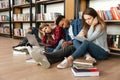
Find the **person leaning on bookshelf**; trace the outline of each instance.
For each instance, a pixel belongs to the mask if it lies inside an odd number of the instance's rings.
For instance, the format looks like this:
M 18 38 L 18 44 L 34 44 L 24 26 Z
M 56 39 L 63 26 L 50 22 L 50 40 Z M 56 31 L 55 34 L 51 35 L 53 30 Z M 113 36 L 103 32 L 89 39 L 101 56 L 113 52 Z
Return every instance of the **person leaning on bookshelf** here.
M 107 37 L 106 26 L 104 22 L 93 8 L 88 8 L 83 12 L 82 19 L 82 23 L 83 21 L 82 27 L 83 25 L 83 29 L 84 33 L 83 31 L 84 36 L 83 37 L 79 36 L 79 33 L 76 37 L 78 38 L 74 40 L 76 41 L 74 46 L 77 46 L 75 52 L 73 52 L 73 54 L 66 58 L 59 64 L 56 66 L 59 68 L 66 68 L 72 66 L 73 61 L 78 58 L 84 55 L 88 52 L 90 53 L 90 55 L 96 59 L 107 59 L 108 57 L 108 53 L 110 52 L 108 48 L 107 41 Z
M 73 44 L 75 45 L 68 46 L 55 52 L 47 53 L 43 53 L 39 52 L 36 56 L 39 56 L 38 59 L 41 64 L 42 62 L 42 66 L 47 66 L 48 69 L 52 63 L 53 64 L 59 61 L 63 60 L 59 65 L 58 63 L 57 68 L 67 68 L 72 66 L 74 60 L 82 56 L 83 56 L 88 53 L 93 57 L 98 60 L 100 60 L 107 59 L 110 51 L 109 51 L 107 43 L 107 37 L 106 26 L 104 22 L 93 8 L 88 8 L 83 12 L 82 19 L 82 23 L 83 23 L 82 25 L 83 27 L 80 33 L 82 34 L 86 34 L 82 37 L 78 35 L 80 34 L 78 34 L 76 40 L 75 38 L 75 43 L 76 41 L 77 45 Z M 76 46 L 77 46 L 78 44 L 78 48 L 73 47 Z M 64 57 L 68 57 L 66 58 L 64 60 Z

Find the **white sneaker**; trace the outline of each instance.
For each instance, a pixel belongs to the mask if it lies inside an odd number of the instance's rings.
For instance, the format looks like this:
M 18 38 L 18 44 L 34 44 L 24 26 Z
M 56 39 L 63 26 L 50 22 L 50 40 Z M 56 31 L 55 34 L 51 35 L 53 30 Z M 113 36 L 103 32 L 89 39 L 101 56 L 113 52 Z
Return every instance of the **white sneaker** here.
M 96 59 L 92 57 L 86 57 L 86 60 L 90 61 L 94 61 L 92 62 L 96 63 Z
M 41 67 L 45 68 L 49 68 L 50 66 L 50 64 L 47 58 L 43 53 L 44 52 L 40 50 L 39 47 L 34 47 L 32 50 L 31 55 L 33 59 L 37 62 L 41 64 Z
M 57 65 L 57 68 L 62 69 L 67 68 L 72 66 L 72 62 L 71 64 L 67 59 L 66 57 L 61 63 Z

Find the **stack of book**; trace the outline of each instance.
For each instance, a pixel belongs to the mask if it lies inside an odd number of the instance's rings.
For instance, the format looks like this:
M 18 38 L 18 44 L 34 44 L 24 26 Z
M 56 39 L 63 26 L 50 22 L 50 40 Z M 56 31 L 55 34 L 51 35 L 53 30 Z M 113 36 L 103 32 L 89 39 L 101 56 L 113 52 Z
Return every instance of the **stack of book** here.
M 93 65 L 95 63 L 92 61 L 88 61 L 80 59 L 75 60 L 73 63 L 73 67 L 72 65 L 71 70 L 74 76 L 78 77 L 79 76 L 99 76 L 99 72 L 98 68 Z

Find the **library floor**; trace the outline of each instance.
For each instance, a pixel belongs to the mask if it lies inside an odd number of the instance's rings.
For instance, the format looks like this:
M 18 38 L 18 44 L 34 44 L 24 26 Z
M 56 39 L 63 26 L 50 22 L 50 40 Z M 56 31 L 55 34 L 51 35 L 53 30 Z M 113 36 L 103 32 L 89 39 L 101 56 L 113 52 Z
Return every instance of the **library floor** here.
M 109 59 L 107 60 L 102 61 L 98 61 L 97 66 L 100 71 L 100 76 L 98 77 L 74 77 L 70 69 L 71 68 L 65 69 L 57 69 L 56 66 L 59 63 L 54 64 L 50 69 L 44 69 L 34 63 L 27 63 L 26 64 L 25 59 L 29 57 L 30 56 L 25 55 L 21 55 L 13 56 L 12 51 L 12 46 L 17 44 L 21 41 L 17 39 L 8 38 L 4 37 L 0 37 L 0 80 L 120 80 L 120 56 L 118 55 L 110 55 Z

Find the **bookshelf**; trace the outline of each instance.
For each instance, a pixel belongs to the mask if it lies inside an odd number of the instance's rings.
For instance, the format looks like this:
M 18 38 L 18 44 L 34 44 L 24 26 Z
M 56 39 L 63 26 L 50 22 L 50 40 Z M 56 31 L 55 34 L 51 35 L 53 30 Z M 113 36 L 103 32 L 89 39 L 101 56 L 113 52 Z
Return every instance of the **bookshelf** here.
M 80 14 L 79 13 L 84 11 L 87 7 L 92 7 L 98 11 L 103 11 L 110 10 L 112 6 L 113 7 L 117 7 L 117 10 L 118 8 L 120 12 L 120 5 L 119 1 L 116 0 L 114 3 L 113 0 L 109 1 L 109 2 L 105 0 L 100 1 L 98 0 L 74 0 L 78 3 L 76 3 L 78 6 L 77 7 L 80 7 L 78 11 L 75 12 L 74 16 L 78 15 L 77 18 L 79 17 L 80 19 Z M 120 35 L 119 31 L 118 30 L 120 29 L 119 24 L 120 26 L 120 20 L 118 17 L 117 19 L 113 19 L 109 20 L 110 19 L 104 19 L 104 21 L 107 25 L 109 29 L 107 30 L 111 30 L 107 32 L 110 32 L 107 34 L 115 35 Z M 110 47 L 108 48 L 112 51 L 111 52 L 113 51 L 117 53 L 120 53 L 120 48 L 116 47 Z M 120 46 L 120 39 L 118 43 L 119 43 Z M 75 7 L 77 6 L 75 5 L 73 6 Z M 113 31 L 112 34 L 111 33 L 111 31 Z M 114 27 L 114 31 L 113 28 L 113 26 Z M 83 8 L 84 5 L 84 10 Z M 108 3 L 110 4 L 107 4 Z M 120 17 L 120 14 L 119 15 Z M 114 26 L 115 25 L 115 28 Z
M 120 21 L 120 16 L 119 18 L 120 14 L 118 14 L 118 11 L 120 11 L 120 5 L 119 1 L 116 0 L 114 3 L 113 0 L 109 1 L 103 0 L 104 1 L 100 1 L 94 0 L 96 1 L 88 0 L 89 6 L 94 8 L 98 11 L 100 11 L 100 16 L 105 20 L 103 21 L 107 24 L 108 30 L 108 37 L 109 41 L 108 39 L 108 45 L 111 52 L 118 53 L 119 55 L 120 51 L 120 37 L 116 37 L 120 35 L 120 33 L 116 30 L 119 30 L 120 28 L 119 29 Z M 101 15 L 102 13 L 102 17 Z M 110 35 L 111 37 L 109 37 Z M 109 39 L 111 38 L 111 40 Z M 110 4 L 107 4 L 108 3 Z M 99 15 L 99 12 L 98 13 Z
M 12 33 L 11 20 L 11 0 L 1 0 L 0 3 L 0 36 L 12 37 Z
M 32 23 L 35 23 L 35 21 L 33 21 L 32 7 L 35 6 L 35 3 L 32 3 L 32 0 L 27 1 L 29 0 L 13 0 L 12 3 L 13 17 L 13 22 L 12 20 L 13 26 L 13 38 L 24 37 L 26 36 L 24 35 L 28 32 L 28 28 L 29 27 L 32 27 Z M 25 25 L 23 24 L 29 24 L 29 26 L 23 26 Z M 24 11 L 26 10 L 27 10 L 25 14 Z M 25 27 L 26 27 L 27 27 L 26 29 Z
M 50 12 L 47 12 L 47 8 L 49 8 L 46 6 L 57 4 L 63 3 L 64 4 L 63 7 L 65 4 L 65 0 L 43 0 L 39 1 L 41 0 L 37 0 L 35 1 L 35 5 L 36 11 L 35 9 L 35 14 L 36 18 L 35 16 L 36 24 L 37 29 L 38 28 L 40 24 L 44 23 L 48 23 L 52 25 L 54 22 L 56 16 L 62 14 L 57 11 L 56 13 L 54 9 Z M 63 11 L 64 13 L 63 16 L 65 14 L 65 10 Z

